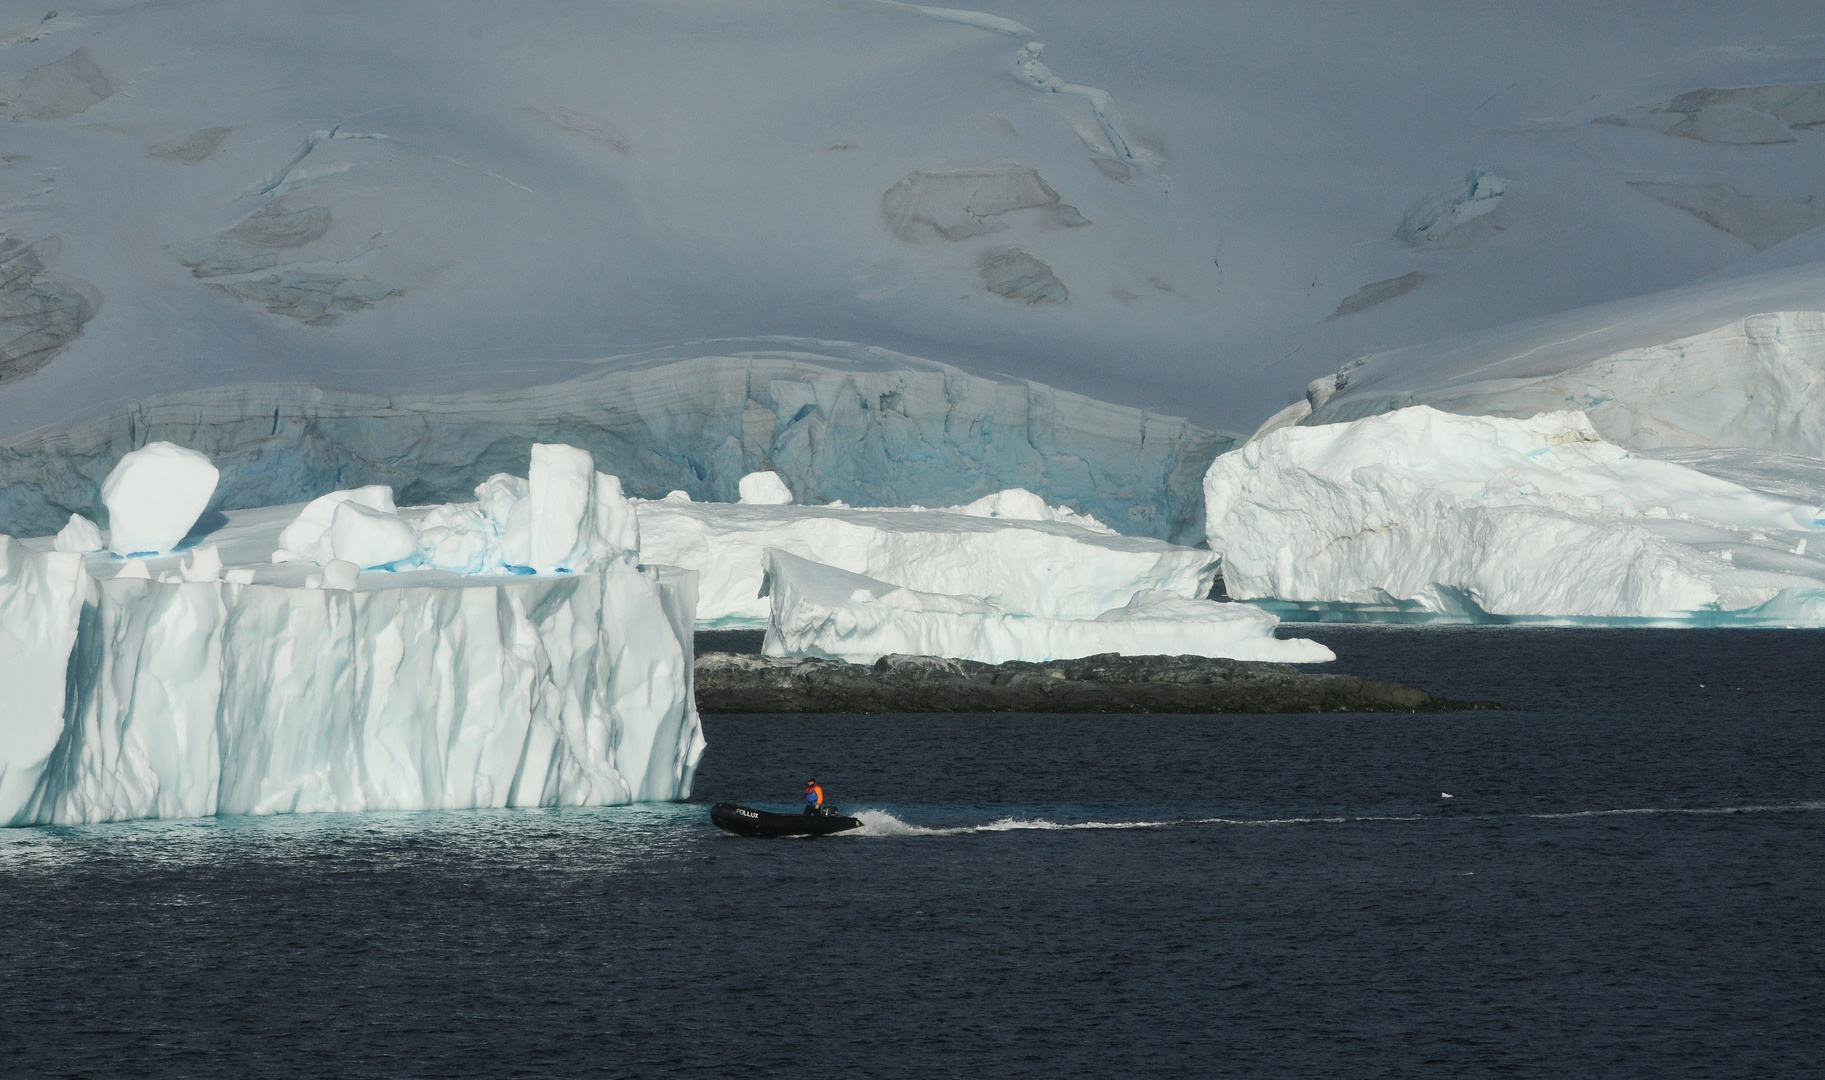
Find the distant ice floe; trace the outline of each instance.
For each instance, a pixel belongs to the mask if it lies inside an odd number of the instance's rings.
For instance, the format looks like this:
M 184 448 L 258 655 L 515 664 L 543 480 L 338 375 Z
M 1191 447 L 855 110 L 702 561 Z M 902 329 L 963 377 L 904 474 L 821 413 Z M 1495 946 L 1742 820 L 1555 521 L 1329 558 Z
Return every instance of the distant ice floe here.
M 1725 145 L 1764 145 L 1797 141 L 1794 129 L 1811 129 L 1825 125 L 1825 83 L 1812 82 L 1723 88 L 1706 88 L 1683 93 L 1663 103 L 1599 117 L 1593 123 L 1646 128 L 1671 135 Z
M 1546 413 L 1526 419 L 1455 415 L 1420 406 L 1346 423 L 1279 429 L 1217 459 L 1205 479 L 1210 545 L 1221 557 L 1229 595 L 1374 618 L 1420 615 L 1468 620 L 1495 618 L 1646 620 L 1660 622 L 1825 625 L 1825 552 L 1814 551 L 1822 526 L 1819 491 L 1799 501 L 1668 460 L 1636 454 L 1603 440 L 1582 413 Z
M 641 560 L 693 569 L 699 574 L 698 623 L 707 629 L 766 627 L 771 606 L 761 596 L 764 551 L 775 549 L 924 592 L 973 595 L 1007 608 L 1047 616 L 1088 619 L 1126 603 L 1140 590 L 1162 590 L 1189 598 L 1208 596 L 1216 575 L 1216 561 L 1207 551 L 1113 533 L 1095 520 L 1046 503 L 1030 492 L 1014 489 L 946 509 L 732 504 L 669 499 L 636 502 Z
M 1306 639 L 1276 639 L 1277 618 L 1255 606 L 1188 598 L 1165 590 L 1141 590 L 1123 604 L 1088 617 L 1044 615 L 974 595 L 928 592 L 893 584 L 770 548 L 765 551 L 766 587 L 772 609 L 763 651 L 771 656 L 819 656 L 866 664 L 890 654 L 931 655 L 993 663 L 1063 659 L 1115 652 L 1131 655 L 1197 655 L 1300 663 L 1327 662 L 1336 658 L 1328 648 Z

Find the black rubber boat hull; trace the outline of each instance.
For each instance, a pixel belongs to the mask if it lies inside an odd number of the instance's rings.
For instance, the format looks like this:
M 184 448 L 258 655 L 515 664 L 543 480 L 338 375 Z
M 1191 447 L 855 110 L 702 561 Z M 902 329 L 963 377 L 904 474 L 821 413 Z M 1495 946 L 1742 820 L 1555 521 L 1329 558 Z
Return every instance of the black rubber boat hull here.
M 715 804 L 711 810 L 711 822 L 725 831 L 739 835 L 765 838 L 827 835 L 860 828 L 863 823 L 855 818 L 837 815 L 781 814 L 758 810 L 727 802 Z

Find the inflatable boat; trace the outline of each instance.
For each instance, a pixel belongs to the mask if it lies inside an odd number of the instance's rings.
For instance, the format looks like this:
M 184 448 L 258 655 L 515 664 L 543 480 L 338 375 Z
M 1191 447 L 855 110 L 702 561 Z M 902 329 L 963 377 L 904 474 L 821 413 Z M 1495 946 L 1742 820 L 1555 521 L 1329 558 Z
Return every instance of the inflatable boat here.
M 820 836 L 861 828 L 862 824 L 858 819 L 842 815 L 833 808 L 798 814 L 779 814 L 725 802 L 715 804 L 711 810 L 711 822 L 720 828 L 737 835 L 763 837 Z

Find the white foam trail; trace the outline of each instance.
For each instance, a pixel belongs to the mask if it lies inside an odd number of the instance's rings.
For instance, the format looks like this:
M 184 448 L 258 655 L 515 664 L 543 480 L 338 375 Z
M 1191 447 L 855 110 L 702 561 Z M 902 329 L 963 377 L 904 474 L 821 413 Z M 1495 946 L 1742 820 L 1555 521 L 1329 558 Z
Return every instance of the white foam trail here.
M 936 828 L 913 825 L 884 810 L 858 810 L 852 815 L 863 822 L 863 828 L 839 835 L 868 836 L 945 836 L 1018 831 L 1120 830 L 1163 828 L 1193 825 L 1227 825 L 1250 826 L 1421 820 L 1418 816 L 1391 817 L 1387 816 L 1311 817 L 1276 819 L 1245 819 L 1218 817 L 1128 821 L 1097 821 L 1062 823 L 1039 818 L 1004 818 L 982 825 Z
M 1412 822 L 1428 820 L 1461 820 L 1457 816 L 1442 818 L 1435 815 L 1364 815 L 1254 819 L 1223 817 L 1186 818 L 1163 820 L 1056 822 L 1041 818 L 1004 818 L 982 825 L 935 827 L 913 825 L 884 810 L 864 809 L 852 814 L 864 824 L 861 829 L 837 835 L 864 837 L 922 836 L 950 836 L 1019 831 L 1127 830 L 1205 825 L 1260 826 L 1386 822 Z M 1494 814 L 1486 817 L 1547 820 L 1644 815 L 1717 815 L 1825 810 L 1825 800 L 1792 803 L 1690 808 L 1632 808 L 1510 815 Z
M 1825 801 L 1809 801 L 1785 804 L 1755 804 L 1739 806 L 1700 808 L 1677 807 L 1673 808 L 1634 808 L 1521 815 L 1528 818 L 1545 820 L 1634 815 L 1712 815 L 1804 811 L 1813 811 L 1825 809 Z

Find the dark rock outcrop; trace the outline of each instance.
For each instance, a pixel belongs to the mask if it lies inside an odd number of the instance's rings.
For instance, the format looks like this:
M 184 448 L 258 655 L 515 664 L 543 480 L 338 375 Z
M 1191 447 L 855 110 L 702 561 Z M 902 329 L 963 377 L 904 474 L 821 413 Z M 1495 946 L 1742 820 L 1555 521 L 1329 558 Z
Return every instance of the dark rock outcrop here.
M 708 652 L 695 660 L 695 695 L 701 713 L 835 712 L 840 713 L 925 712 L 1193 713 L 1427 712 L 1500 708 L 1491 702 L 1453 702 L 1407 686 L 1337 674 L 1308 673 L 1290 665 L 1187 656 L 1126 656 L 1111 654 L 1042 663 L 1012 662 L 996 665 L 934 657 L 893 655 L 866 666 L 814 658 L 796 659 Z

